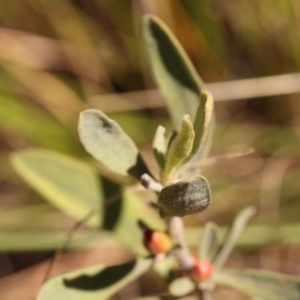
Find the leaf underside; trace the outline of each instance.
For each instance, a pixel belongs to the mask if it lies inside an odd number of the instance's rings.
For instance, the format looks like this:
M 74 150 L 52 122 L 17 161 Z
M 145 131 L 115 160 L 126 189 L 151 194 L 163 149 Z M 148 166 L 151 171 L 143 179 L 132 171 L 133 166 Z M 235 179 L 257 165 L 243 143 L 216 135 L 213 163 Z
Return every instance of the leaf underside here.
M 32 150 L 24 150 L 16 152 L 11 156 L 12 163 L 15 169 L 22 178 L 31 186 L 35 189 L 53 205 L 67 214 L 77 219 L 80 219 L 87 215 L 91 210 L 102 206 L 103 197 L 101 183 L 95 170 L 88 165 L 76 159 L 53 151 L 38 149 Z M 98 213 L 89 219 L 88 224 L 94 227 L 98 227 L 102 224 L 103 213 Z
M 92 109 L 81 112 L 79 121 L 78 130 L 80 139 L 87 152 L 90 154 L 104 166 L 111 171 L 124 177 L 131 176 L 139 180 L 142 175 L 149 172 L 135 144 L 132 140 L 115 121 L 112 120 L 100 111 Z
M 152 263 L 151 259 L 139 259 L 123 264 L 109 267 L 101 266 L 97 266 L 84 269 L 77 271 L 64 274 L 53 278 L 46 282 L 42 287 L 36 300 L 55 300 L 59 299 L 90 300 L 99 299 L 104 300 L 108 299 L 129 283 L 136 279 L 144 273 L 148 271 Z
M 200 241 L 199 245 L 198 250 L 199 257 L 203 260 L 213 262 L 215 256 L 217 252 L 219 247 L 218 228 L 216 224 L 212 222 L 208 222 L 205 226 Z
M 159 87 L 164 97 L 173 122 L 174 127 L 180 131 L 182 117 L 186 114 L 190 114 L 192 122 L 194 120 L 199 102 L 199 99 L 203 84 L 190 60 L 184 50 L 168 27 L 160 20 L 156 17 L 152 15 L 148 15 L 143 18 L 142 25 L 142 34 L 144 41 L 153 75 L 155 80 Z

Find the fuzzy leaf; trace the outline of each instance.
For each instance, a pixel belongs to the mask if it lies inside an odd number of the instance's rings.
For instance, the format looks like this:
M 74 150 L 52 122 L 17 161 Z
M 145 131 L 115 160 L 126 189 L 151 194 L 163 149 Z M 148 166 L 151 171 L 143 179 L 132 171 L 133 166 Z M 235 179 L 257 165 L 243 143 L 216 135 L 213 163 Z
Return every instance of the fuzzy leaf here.
M 167 153 L 165 169 L 164 170 L 164 174 L 167 175 L 171 174 L 174 169 L 179 166 L 181 162 L 190 155 L 191 151 L 192 151 L 195 134 L 192 123 L 191 123 L 189 115 L 185 115 L 182 120 L 182 124 L 180 133 L 173 140 Z
M 182 115 L 189 114 L 192 120 L 194 120 L 199 102 L 199 98 L 203 84 L 190 60 L 184 50 L 170 30 L 163 22 L 153 15 L 148 15 L 143 18 L 142 27 L 142 33 L 151 67 L 154 77 L 164 97 L 174 125 L 177 130 L 180 130 Z
M 14 168 L 25 181 L 49 201 L 53 205 L 67 214 L 77 219 L 81 219 L 96 207 L 102 206 L 102 196 L 101 185 L 98 179 L 98 175 L 94 169 L 88 165 L 76 159 L 54 152 L 46 150 L 25 150 L 16 152 L 12 154 L 11 158 Z M 96 214 L 88 220 L 88 224 L 94 227 L 99 227 L 102 221 L 102 214 Z
M 198 252 L 200 259 L 212 262 L 217 252 L 219 247 L 218 231 L 218 227 L 215 223 L 211 222 L 207 222 L 205 226 L 200 240 Z
M 169 286 L 169 291 L 172 296 L 177 297 L 182 297 L 187 295 L 194 291 L 196 287 L 194 282 L 188 277 L 183 277 L 173 280 Z
M 154 138 L 152 147 L 153 149 L 154 155 L 158 164 L 159 164 L 161 170 L 163 170 L 165 165 L 165 158 L 167 147 L 165 135 L 166 130 L 163 126 L 159 126 L 156 131 Z
M 93 228 L 101 228 L 112 231 L 137 255 L 144 255 L 148 254 L 142 242 L 142 233 L 136 222 L 141 219 L 153 227 L 161 230 L 165 229 L 164 224 L 155 211 L 148 207 L 137 195 L 132 192 L 128 191 L 123 192 L 119 185 L 103 178 L 101 179 L 93 168 L 75 159 L 54 152 L 43 150 L 28 150 L 16 152 L 12 156 L 12 161 L 16 170 L 19 174 L 30 186 L 36 190 L 52 204 L 67 214 L 73 217 L 77 220 L 81 220 L 96 209 L 95 213 L 84 223 Z M 100 209 L 103 204 L 102 200 L 118 194 L 120 194 L 116 200 L 111 204 Z
M 214 275 L 214 279 L 217 283 L 228 286 L 246 294 L 252 297 L 262 300 L 300 300 L 300 276 L 289 276 L 277 273 L 267 271 L 253 270 L 223 270 L 218 272 Z
M 159 196 L 158 202 L 160 214 L 162 217 L 169 216 L 182 216 L 196 213 L 200 212 L 204 210 L 210 205 L 211 201 L 211 194 L 209 185 L 207 180 L 203 176 L 197 175 L 187 180 L 181 180 L 174 183 L 170 184 L 163 188 Z
M 213 99 L 211 94 L 207 92 L 203 92 L 202 94 L 201 92 L 200 100 L 197 112 L 194 123 L 195 138 L 192 151 L 191 152 L 188 159 L 187 160 L 191 159 L 193 156 L 197 154 L 203 145 L 205 141 L 207 136 L 208 130 L 212 115 L 213 111 Z
M 215 120 L 213 112 L 208 127 L 206 137 L 197 154 L 192 158 L 192 162 L 195 162 L 200 161 L 208 156 L 210 150 L 212 146 L 213 136 L 215 128 Z
M 224 264 L 230 255 L 240 235 L 245 228 L 247 224 L 253 216 L 257 210 L 253 207 L 247 207 L 241 211 L 236 217 L 232 226 L 232 227 L 227 236 L 224 244 L 217 255 L 216 259 L 214 263 L 215 268 L 221 268 Z
M 51 279 L 44 284 L 41 289 L 36 300 L 78 299 L 83 300 L 90 300 L 99 299 L 104 300 L 108 299 L 126 285 L 136 279 L 144 273 L 149 270 L 152 263 L 152 261 L 148 259 L 139 259 L 123 264 L 109 267 L 101 266 L 97 266 L 84 269 L 77 271 L 64 274 Z
M 109 170 L 122 176 L 133 176 L 139 180 L 142 174 L 149 172 L 135 144 L 132 140 L 115 121 L 110 119 L 100 111 L 92 109 L 81 112 L 83 113 L 80 114 L 78 129 L 80 139 L 87 152 L 91 154 L 96 159 Z

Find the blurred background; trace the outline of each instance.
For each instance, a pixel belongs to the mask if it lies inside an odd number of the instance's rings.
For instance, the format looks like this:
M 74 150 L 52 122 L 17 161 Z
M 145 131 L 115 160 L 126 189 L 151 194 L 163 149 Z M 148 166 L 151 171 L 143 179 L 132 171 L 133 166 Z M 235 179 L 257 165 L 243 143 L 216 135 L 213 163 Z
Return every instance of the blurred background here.
M 300 139 L 300 24 L 300 2 L 296 0 L 229 0 L 50 0 L 2 0 L 0 4 L 0 267 L 0 285 L 4 299 L 12 299 L 5 295 L 26 281 L 28 290 L 36 290 L 41 281 L 28 279 L 34 272 L 33 266 L 53 256 L 53 249 L 43 249 L 38 240 L 38 233 L 53 232 L 53 243 L 58 247 L 68 229 L 74 224 L 73 220 L 52 207 L 43 198 L 24 183 L 12 168 L 9 157 L 13 151 L 35 147 L 51 149 L 82 159 L 89 159 L 78 139 L 76 130 L 79 111 L 89 108 L 100 109 L 119 123 L 138 145 L 154 172 L 151 142 L 157 126 L 162 125 L 171 128 L 167 110 L 151 76 L 139 31 L 140 18 L 146 13 L 153 13 L 166 22 L 185 49 L 202 78 L 215 97 L 216 128 L 210 157 L 217 157 L 206 164 L 202 172 L 210 181 L 213 194 L 213 205 L 202 214 L 184 220 L 190 227 L 191 239 L 197 236 L 198 228 L 210 219 L 221 225 L 230 225 L 236 213 L 247 204 L 255 204 L 260 210 L 253 223 L 259 230 L 248 234 L 239 244 L 239 249 L 228 263 L 232 266 L 250 266 L 299 275 L 300 211 Z M 218 156 L 245 150 L 250 148 L 256 149 L 251 155 L 227 159 Z M 25 245 L 29 241 L 26 232 L 37 233 L 36 246 Z M 270 234 L 269 227 L 278 228 Z M 82 258 L 82 252 L 75 253 Z M 96 255 L 89 252 L 88 257 Z

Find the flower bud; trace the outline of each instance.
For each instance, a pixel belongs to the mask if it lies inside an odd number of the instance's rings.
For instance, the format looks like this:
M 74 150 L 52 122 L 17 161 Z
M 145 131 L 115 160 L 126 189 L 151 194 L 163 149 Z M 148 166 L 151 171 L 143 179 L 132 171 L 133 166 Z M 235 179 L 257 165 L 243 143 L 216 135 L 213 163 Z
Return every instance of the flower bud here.
M 172 242 L 170 236 L 165 233 L 161 231 L 156 231 L 148 229 L 144 231 L 144 244 L 147 249 L 152 253 L 150 254 L 157 255 L 163 253 L 168 253 L 172 248 Z
M 195 260 L 195 264 L 193 267 L 191 271 L 192 277 L 196 282 L 202 282 L 207 280 L 211 278 L 213 274 L 213 265 L 208 261 L 206 261 L 197 259 Z
M 199 175 L 195 175 L 187 180 L 180 180 L 166 186 L 161 190 L 158 201 L 159 211 L 161 217 L 172 216 L 183 216 L 200 212 L 204 210 L 210 205 L 211 201 L 211 193 L 208 181 L 204 177 Z

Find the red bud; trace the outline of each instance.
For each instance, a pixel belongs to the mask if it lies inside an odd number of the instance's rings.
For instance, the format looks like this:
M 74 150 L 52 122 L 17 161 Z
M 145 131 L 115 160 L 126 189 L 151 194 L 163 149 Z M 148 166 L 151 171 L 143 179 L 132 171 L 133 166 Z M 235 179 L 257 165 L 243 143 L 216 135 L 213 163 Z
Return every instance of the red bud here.
M 172 246 L 172 243 L 170 237 L 165 233 L 161 231 L 159 231 L 145 230 L 144 235 L 144 244 L 147 249 L 152 253 L 150 254 L 156 255 L 162 253 L 167 253 L 171 250 Z
M 207 280 L 211 278 L 213 274 L 213 266 L 210 262 L 202 260 L 196 259 L 195 264 L 191 270 L 193 279 L 198 282 L 201 282 Z

